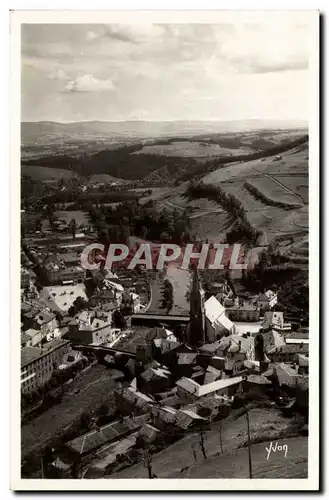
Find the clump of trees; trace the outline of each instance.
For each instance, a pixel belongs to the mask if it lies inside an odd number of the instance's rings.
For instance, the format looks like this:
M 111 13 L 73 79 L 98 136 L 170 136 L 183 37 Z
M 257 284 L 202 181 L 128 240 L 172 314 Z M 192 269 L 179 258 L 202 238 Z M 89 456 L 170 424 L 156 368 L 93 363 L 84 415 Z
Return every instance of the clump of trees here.
M 190 225 L 187 211 L 175 211 L 171 212 L 164 210 L 159 213 L 152 201 L 142 205 L 137 202 L 125 202 L 121 203 L 115 207 L 101 205 L 97 207 L 93 206 L 88 207 L 89 217 L 98 235 L 99 240 L 106 245 L 112 242 L 126 242 L 128 238 L 132 235 L 153 241 L 173 241 L 176 243 L 186 242 L 190 240 Z
M 78 296 L 73 303 L 73 305 L 68 309 L 68 313 L 70 316 L 74 316 L 79 312 L 87 308 L 88 306 L 88 301 L 87 301 L 82 297 Z
M 205 184 L 201 181 L 199 182 L 191 181 L 189 184 L 185 193 L 187 197 L 193 199 L 202 198 L 206 198 L 217 203 L 223 207 L 232 217 L 236 221 L 233 228 L 227 233 L 226 238 L 228 243 L 231 244 L 238 241 L 245 240 L 251 244 L 255 245 L 262 233 L 251 225 L 247 217 L 242 203 L 234 195 L 225 193 L 219 186 L 216 186 Z
M 284 209 L 285 210 L 290 210 L 295 208 L 299 208 L 300 205 L 295 204 L 297 205 L 287 203 L 269 198 L 256 187 L 250 183 L 249 182 L 245 182 L 244 184 L 244 188 L 258 200 L 265 204 L 269 206 L 271 206 Z

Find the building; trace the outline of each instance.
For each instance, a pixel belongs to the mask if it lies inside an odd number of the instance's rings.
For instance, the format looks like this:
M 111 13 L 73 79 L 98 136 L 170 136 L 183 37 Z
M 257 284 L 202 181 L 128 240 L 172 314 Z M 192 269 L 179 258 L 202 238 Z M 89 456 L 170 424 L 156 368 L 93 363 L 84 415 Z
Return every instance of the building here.
M 201 385 L 189 378 L 183 377 L 176 382 L 177 389 L 177 393 L 180 398 L 189 402 L 193 402 L 204 396 L 214 395 L 232 397 L 237 391 L 241 389 L 243 377 L 239 375 L 238 377 L 223 379 L 205 385 Z
M 21 334 L 21 347 L 31 346 L 32 347 L 36 347 L 40 345 L 45 338 L 46 338 L 47 334 L 42 334 L 44 333 L 40 330 L 32 329 L 32 328 L 27 330 Z
M 61 363 L 58 368 L 60 370 L 65 370 L 72 367 L 86 359 L 80 351 L 76 351 L 72 349 L 70 349 L 64 356 Z
M 22 289 L 28 289 L 30 286 L 31 278 L 36 274 L 23 267 L 21 267 L 21 276 L 20 285 Z
M 65 446 L 70 451 L 80 457 L 83 457 L 95 451 L 104 445 L 113 441 L 117 441 L 139 429 L 149 420 L 149 415 L 141 415 L 133 418 L 129 417 L 125 417 L 120 421 L 116 421 L 95 429 L 72 440 L 66 443 Z
M 251 301 L 247 301 L 237 297 L 233 299 L 224 299 L 223 305 L 225 309 L 226 316 L 232 321 L 243 322 L 257 322 L 260 317 L 260 308 L 252 303 Z M 228 300 L 232 301 L 234 303 L 229 303 Z
M 205 293 L 201 285 L 198 272 L 196 269 L 193 275 L 192 287 L 190 295 L 190 321 L 188 327 L 188 331 L 187 336 L 188 344 L 192 346 L 196 346 L 201 345 L 206 342 L 206 334 L 205 311 Z
M 32 304 L 22 303 L 21 307 L 21 311 L 23 323 L 23 329 L 25 334 L 29 335 L 33 339 L 31 345 L 34 346 L 38 345 L 41 341 L 49 335 L 54 333 L 57 329 L 58 325 L 55 314 L 50 311 L 49 309 L 44 307 L 40 304 Z
M 226 315 L 224 306 L 215 298 L 217 297 L 211 296 L 205 303 L 206 333 L 206 337 L 208 342 L 213 342 L 217 339 L 226 335 L 230 335 L 235 334 L 236 328 L 233 322 Z
M 30 394 L 41 388 L 49 381 L 52 376 L 53 370 L 60 365 L 64 356 L 69 351 L 69 341 L 67 340 L 56 339 L 40 348 L 28 346 L 21 348 L 21 391 L 25 394 Z
M 271 290 L 267 290 L 265 293 L 261 293 L 258 297 L 257 302 L 259 308 L 263 311 L 268 311 L 274 307 L 277 303 L 277 294 Z
M 293 345 L 286 344 L 279 347 L 275 347 L 268 349 L 266 354 L 272 362 L 277 363 L 279 362 L 286 363 L 296 362 L 299 354 L 308 355 L 309 351 L 309 345 L 303 342 L 299 344 L 291 344 Z
M 216 354 L 220 357 L 224 357 L 239 360 L 243 360 L 247 359 L 251 360 L 255 359 L 255 340 L 252 336 L 248 336 L 244 337 L 239 335 L 230 335 L 221 339 L 216 350 Z
M 81 344 L 85 345 L 92 344 L 100 344 L 112 342 L 116 337 L 118 329 L 112 328 L 112 316 L 111 312 L 106 313 L 102 311 L 83 311 L 76 316 L 68 325 L 69 330 L 66 336 L 74 345 Z
M 66 284 L 83 283 L 85 279 L 85 270 L 80 266 L 65 266 L 65 264 L 58 264 L 53 262 L 49 262 L 44 265 L 44 272 L 46 280 L 49 285 L 59 285 Z
M 272 329 L 282 334 L 287 335 L 291 330 L 291 323 L 284 322 L 283 312 L 277 311 L 269 311 L 265 312 L 262 327 L 263 332 L 266 332 Z
M 114 289 L 104 288 L 96 291 L 91 298 L 90 302 L 92 306 L 100 306 L 102 309 L 107 308 L 107 310 L 113 310 L 120 307 L 122 300 L 122 294 L 117 293 Z

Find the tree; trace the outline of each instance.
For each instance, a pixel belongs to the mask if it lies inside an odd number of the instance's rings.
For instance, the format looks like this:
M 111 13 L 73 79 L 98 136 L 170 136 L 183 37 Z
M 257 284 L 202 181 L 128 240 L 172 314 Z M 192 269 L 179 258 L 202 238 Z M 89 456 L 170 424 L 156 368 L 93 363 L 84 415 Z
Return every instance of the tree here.
M 88 304 L 88 300 L 87 302 L 82 296 L 81 298 L 80 296 L 76 298 L 72 305 L 68 310 L 68 314 L 71 316 L 73 316 L 79 312 L 87 308 Z
M 73 239 L 75 239 L 76 235 L 76 230 L 77 226 L 75 218 L 72 218 L 69 224 L 70 229 L 72 234 Z
M 116 328 L 125 329 L 126 327 L 126 320 L 124 316 L 121 311 L 117 310 L 115 310 L 113 314 L 113 323 Z

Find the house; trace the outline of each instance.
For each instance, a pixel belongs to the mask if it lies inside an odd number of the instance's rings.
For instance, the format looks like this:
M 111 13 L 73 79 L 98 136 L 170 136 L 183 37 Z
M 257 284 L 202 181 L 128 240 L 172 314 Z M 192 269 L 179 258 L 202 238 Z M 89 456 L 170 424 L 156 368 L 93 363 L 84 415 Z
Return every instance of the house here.
M 32 337 L 25 332 L 21 334 L 21 348 L 29 346 L 32 346 Z
M 234 334 L 236 329 L 234 323 L 227 317 L 225 313 L 225 309 L 216 298 L 217 297 L 212 296 L 206 301 L 204 305 L 205 309 L 205 321 L 206 337 L 210 342 L 214 342 L 216 339 L 228 334 Z
M 69 330 L 66 336 L 74 345 L 81 344 L 101 344 L 107 342 L 112 342 L 117 337 L 117 329 L 112 328 L 112 317 L 111 312 L 105 313 L 102 311 L 89 311 L 85 310 L 76 316 L 68 325 Z
M 90 302 L 92 306 L 101 306 L 104 310 L 104 306 L 111 305 L 111 309 L 115 309 L 119 307 L 122 299 L 122 295 L 116 293 L 115 289 L 102 288 L 101 290 L 97 290 L 91 297 Z
M 310 343 L 309 342 L 309 332 L 308 328 L 299 328 L 298 330 L 294 331 L 287 332 L 285 335 L 285 340 L 286 344 L 299 344 L 303 342 L 306 344 Z
M 155 421 L 157 425 L 161 426 L 161 424 L 170 424 L 174 425 L 176 421 L 177 410 L 173 408 L 166 405 L 160 406 L 160 405 L 153 406 L 153 407 L 151 412 Z
M 177 389 L 177 393 L 180 398 L 193 402 L 204 396 L 213 395 L 218 394 L 216 395 L 224 396 L 225 395 L 231 397 L 240 389 L 243 378 L 241 375 L 237 377 L 224 379 L 225 380 L 219 380 L 205 385 L 201 385 L 191 379 L 184 377 L 180 379 L 176 382 Z
M 69 351 L 69 341 L 67 340 L 55 339 L 55 340 L 44 345 L 42 348 L 28 346 L 21 348 L 21 389 L 22 393 L 32 393 L 43 386 L 51 379 L 54 368 L 60 365 L 64 356 Z
M 61 364 L 59 365 L 58 369 L 61 370 L 65 370 L 77 364 L 83 360 L 87 360 L 86 359 L 80 351 L 76 351 L 72 349 L 70 349 L 64 356 Z
M 135 411 L 136 409 L 143 413 L 151 413 L 152 407 L 155 402 L 153 398 L 141 392 L 133 386 L 129 386 L 129 387 L 123 390 L 119 395 L 118 403 L 118 407 L 123 409 L 127 411 Z
M 298 354 L 297 356 L 298 374 L 307 375 L 309 374 L 309 358 L 302 354 Z
M 309 351 L 309 346 L 303 342 L 299 344 L 288 345 L 286 344 L 279 347 L 274 347 L 266 351 L 267 356 L 273 363 L 280 362 L 286 363 L 297 362 L 297 354 L 303 354 L 308 355 Z
M 27 337 L 25 337 L 27 345 L 36 346 L 40 344 L 45 339 L 56 332 L 58 328 L 58 325 L 55 314 L 43 306 L 38 304 L 28 306 L 26 303 L 27 311 L 22 302 L 22 316 L 24 333 L 30 337 L 31 341 L 30 344 L 27 340 Z
M 58 325 L 57 323 L 55 314 L 46 308 L 36 314 L 31 320 L 31 324 L 34 329 L 41 331 L 43 335 L 52 334 Z
M 251 374 L 249 375 L 248 375 L 244 385 L 245 390 L 250 390 L 253 392 L 257 392 L 255 393 L 266 395 L 269 389 L 271 388 L 272 384 L 270 380 L 263 375 L 261 374 Z
M 80 266 L 65 266 L 65 264 L 60 262 L 59 263 L 51 261 L 44 263 L 43 268 L 44 274 L 48 285 L 65 284 L 65 282 L 76 283 L 83 283 L 85 279 L 85 269 Z
M 225 312 L 227 316 L 231 321 L 244 322 L 257 322 L 260 317 L 260 308 L 255 305 L 250 301 L 247 301 L 243 299 L 237 297 L 233 299 L 224 299 L 223 305 L 225 308 Z M 228 300 L 230 300 L 229 304 Z
M 146 370 L 137 378 L 138 388 L 144 392 L 153 394 L 162 392 L 167 390 L 172 387 L 172 376 L 170 371 L 165 367 L 159 366 L 154 367 L 150 367 Z
M 145 443 L 149 444 L 153 443 L 159 439 L 161 438 L 162 434 L 159 429 L 148 423 L 146 423 L 141 427 L 139 431 L 139 435 L 143 440 Z
M 264 348 L 266 352 L 274 347 L 279 347 L 285 345 L 285 339 L 283 334 L 279 331 L 272 329 L 266 331 L 262 331 L 261 335 L 262 335 L 264 342 Z M 256 334 L 255 337 L 257 336 Z
M 257 301 L 258 307 L 263 311 L 268 311 L 274 307 L 277 303 L 277 293 L 274 292 L 270 290 L 268 290 L 264 293 L 262 293 L 258 296 Z
M 264 315 L 264 319 L 262 324 L 262 328 L 263 332 L 265 332 L 272 329 L 282 334 L 286 334 L 291 331 L 291 324 L 284 322 L 283 312 L 279 311 L 267 311 Z
M 163 339 L 168 341 L 175 342 L 177 343 L 177 339 L 173 333 L 173 332 L 163 327 L 164 328 L 156 328 L 156 339 Z
M 41 330 L 37 330 L 31 328 L 27 330 L 21 335 L 21 345 L 22 347 L 29 346 L 36 347 L 40 345 L 42 341 L 42 340 L 46 338 L 47 334 L 42 332 Z
M 182 429 L 186 429 L 192 425 L 194 424 L 198 424 L 206 421 L 206 419 L 202 417 L 195 412 L 189 409 L 181 409 L 177 411 L 175 425 L 178 427 Z
M 233 358 L 237 360 L 240 359 L 242 360 L 247 359 L 254 359 L 255 353 L 254 351 L 255 341 L 254 337 L 250 336 L 245 337 L 236 334 L 224 337 L 220 340 L 216 351 L 220 357 Z
M 25 289 L 29 288 L 31 279 L 32 277 L 32 271 L 25 269 L 27 268 L 21 267 L 21 277 L 20 284 L 21 288 Z
M 149 420 L 149 415 L 141 415 L 133 418 L 129 417 L 125 417 L 122 421 L 116 421 L 86 433 L 66 443 L 65 446 L 68 450 L 72 452 L 78 457 L 83 457 L 97 450 L 104 445 L 113 441 L 117 441 L 139 429 Z

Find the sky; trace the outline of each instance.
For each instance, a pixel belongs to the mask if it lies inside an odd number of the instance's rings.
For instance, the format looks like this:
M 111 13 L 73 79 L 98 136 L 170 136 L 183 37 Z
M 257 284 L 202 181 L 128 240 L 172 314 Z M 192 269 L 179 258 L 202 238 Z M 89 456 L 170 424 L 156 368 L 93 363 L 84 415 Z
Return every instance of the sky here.
M 48 121 L 68 122 L 93 120 L 110 121 L 139 120 L 244 120 L 249 119 L 308 120 L 308 76 L 309 52 L 312 40 L 310 25 L 287 14 L 285 23 L 272 22 L 270 12 L 263 22 L 224 22 L 220 24 L 49 24 L 23 24 L 21 34 L 21 67 L 22 121 Z

